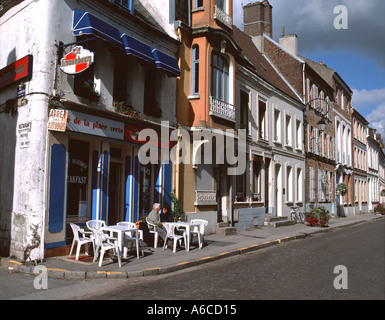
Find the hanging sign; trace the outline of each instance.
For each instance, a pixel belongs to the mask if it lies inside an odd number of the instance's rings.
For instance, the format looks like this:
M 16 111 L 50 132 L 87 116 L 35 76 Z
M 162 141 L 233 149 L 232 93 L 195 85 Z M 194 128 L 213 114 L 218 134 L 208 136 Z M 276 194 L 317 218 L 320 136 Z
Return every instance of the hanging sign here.
M 64 56 L 61 60 L 60 68 L 64 73 L 73 75 L 78 74 L 88 69 L 94 62 L 94 53 L 86 49 L 81 46 L 77 46 L 72 49 L 72 51 Z
M 18 60 L 15 62 L 10 64 L 4 68 L 0 70 L 0 89 L 9 85 L 21 82 L 22 81 L 29 81 L 32 77 L 32 73 L 33 57 L 32 55 L 28 55 L 23 58 Z
M 51 109 L 50 111 L 48 125 L 48 129 L 52 131 L 66 132 L 66 126 L 67 122 L 68 112 L 67 110 L 55 109 Z

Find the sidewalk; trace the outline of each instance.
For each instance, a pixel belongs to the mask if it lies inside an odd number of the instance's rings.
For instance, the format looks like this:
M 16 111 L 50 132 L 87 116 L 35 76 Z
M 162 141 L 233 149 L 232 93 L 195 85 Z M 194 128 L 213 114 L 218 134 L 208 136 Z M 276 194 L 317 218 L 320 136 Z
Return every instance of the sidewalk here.
M 47 258 L 42 264 L 47 268 L 49 277 L 54 278 L 78 280 L 106 278 L 127 278 L 158 275 L 173 272 L 217 260 L 274 245 L 278 245 L 283 242 L 298 239 L 302 239 L 312 234 L 331 231 L 335 229 L 378 219 L 385 218 L 385 216 L 370 214 L 363 214 L 341 218 L 331 218 L 327 228 L 309 227 L 304 224 L 299 224 L 275 228 L 269 227 L 262 227 L 244 231 L 238 231 L 237 235 L 223 236 L 209 235 L 205 236 L 205 246 L 200 250 L 196 243 L 196 238 L 190 248 L 190 252 L 186 252 L 183 247 L 174 253 L 169 249 L 157 248 L 144 248 L 145 256 L 138 259 L 132 253 L 126 260 L 122 258 L 122 268 L 118 267 L 117 261 L 112 262 L 106 253 L 102 267 L 98 268 L 98 262 L 82 262 L 64 257 Z M 9 258 L 1 258 L 1 265 L 17 272 L 28 274 L 34 274 L 34 264 L 25 264 Z

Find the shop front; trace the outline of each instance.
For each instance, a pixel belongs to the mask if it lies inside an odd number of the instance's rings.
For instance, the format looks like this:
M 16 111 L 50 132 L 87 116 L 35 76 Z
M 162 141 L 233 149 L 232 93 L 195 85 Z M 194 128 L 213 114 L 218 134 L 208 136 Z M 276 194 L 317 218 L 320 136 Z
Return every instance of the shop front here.
M 84 225 L 89 220 L 104 220 L 108 226 L 121 221 L 135 222 L 144 219 L 151 210 L 154 202 L 171 205 L 172 175 L 172 163 L 163 161 L 153 164 L 141 164 L 138 156 L 140 148 L 147 143 L 138 141 L 138 134 L 145 126 L 135 125 L 98 115 L 89 114 L 68 109 L 65 128 L 60 131 L 49 130 L 49 160 L 48 205 L 48 215 L 46 222 L 45 242 L 46 256 L 65 254 L 72 239 L 72 233 L 69 223 Z M 160 128 L 154 128 L 157 132 L 161 132 Z M 161 148 L 157 149 L 161 155 Z

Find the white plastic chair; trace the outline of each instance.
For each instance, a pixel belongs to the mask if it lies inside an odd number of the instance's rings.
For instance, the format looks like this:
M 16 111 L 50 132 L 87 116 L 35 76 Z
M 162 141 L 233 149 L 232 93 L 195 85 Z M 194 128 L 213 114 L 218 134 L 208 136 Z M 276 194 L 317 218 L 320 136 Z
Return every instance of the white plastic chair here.
M 69 255 L 71 256 L 74 248 L 75 243 L 77 243 L 76 258 L 76 260 L 78 260 L 81 247 L 84 243 L 86 245 L 85 250 L 85 251 L 88 256 L 88 243 L 93 242 L 91 238 L 86 236 L 87 234 L 91 234 L 91 232 L 87 232 L 82 229 L 77 225 L 72 223 L 70 223 L 73 233 L 73 240 L 71 248 Z M 79 237 L 79 232 L 83 236 Z
M 173 246 L 173 250 L 174 254 L 176 251 L 177 243 L 178 239 L 180 242 L 183 238 L 185 241 L 185 236 L 183 235 L 176 235 L 175 233 L 175 229 L 177 226 L 176 224 L 170 223 L 164 223 L 163 225 L 165 228 L 167 232 L 167 234 L 165 238 L 164 243 L 163 249 L 165 249 L 167 246 L 167 240 L 170 239 L 174 239 Z
M 198 237 L 199 249 L 201 249 L 203 245 L 204 237 L 204 230 L 207 225 L 208 225 L 208 221 L 201 219 L 195 219 L 191 220 L 191 223 L 195 223 L 200 224 L 199 229 L 198 227 L 194 227 L 191 231 L 190 229 L 190 238 L 192 241 L 193 236 L 195 235 Z
M 131 243 L 131 250 L 133 249 L 133 245 L 136 244 L 136 238 L 133 234 L 132 232 L 125 232 L 125 242 L 127 241 Z M 138 230 L 139 240 L 138 238 L 140 249 L 141 247 L 142 256 L 144 256 L 143 246 L 144 248 L 143 239 L 143 232 L 142 230 Z M 127 222 L 118 222 L 117 225 L 125 226 L 125 227 L 129 228 L 136 229 L 136 227 L 135 223 Z M 127 249 L 128 249 L 126 245 L 124 245 L 124 251 L 123 256 L 126 257 L 127 255 Z
M 98 229 L 99 229 L 100 231 L 101 227 L 105 227 L 106 225 L 105 221 L 101 220 L 90 220 L 86 222 L 87 227 L 91 230 Z
M 100 227 L 105 227 L 106 225 L 105 221 L 101 220 L 90 220 L 86 222 L 86 224 L 87 228 L 92 231 L 95 230 L 99 230 L 102 228 Z M 96 256 L 97 256 L 95 245 L 94 237 L 92 233 L 90 237 L 93 243 L 93 251 Z
M 149 222 L 147 216 L 146 218 L 146 222 L 148 226 L 149 230 L 149 233 L 153 233 L 154 235 L 154 248 L 157 248 L 158 239 L 159 235 L 157 231 L 156 230 L 156 225 Z M 151 225 L 153 228 L 152 230 L 150 227 Z
M 97 258 L 99 250 L 100 250 L 99 268 L 100 267 L 101 267 L 103 260 L 105 251 L 110 251 L 110 259 L 112 260 L 111 254 L 111 250 L 115 251 L 118 257 L 118 264 L 120 268 L 121 266 L 121 259 L 120 252 L 118 244 L 117 239 L 109 236 L 98 229 L 94 229 L 92 230 L 96 248 L 94 257 L 93 262 L 95 262 Z

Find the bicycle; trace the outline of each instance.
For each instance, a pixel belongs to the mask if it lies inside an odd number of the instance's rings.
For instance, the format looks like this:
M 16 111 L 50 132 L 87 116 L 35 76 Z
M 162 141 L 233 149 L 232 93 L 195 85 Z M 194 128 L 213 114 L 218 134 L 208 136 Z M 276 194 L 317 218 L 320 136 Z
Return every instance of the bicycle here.
M 299 211 L 299 207 L 291 207 L 291 220 L 293 220 L 297 223 L 304 223 L 304 213 Z

